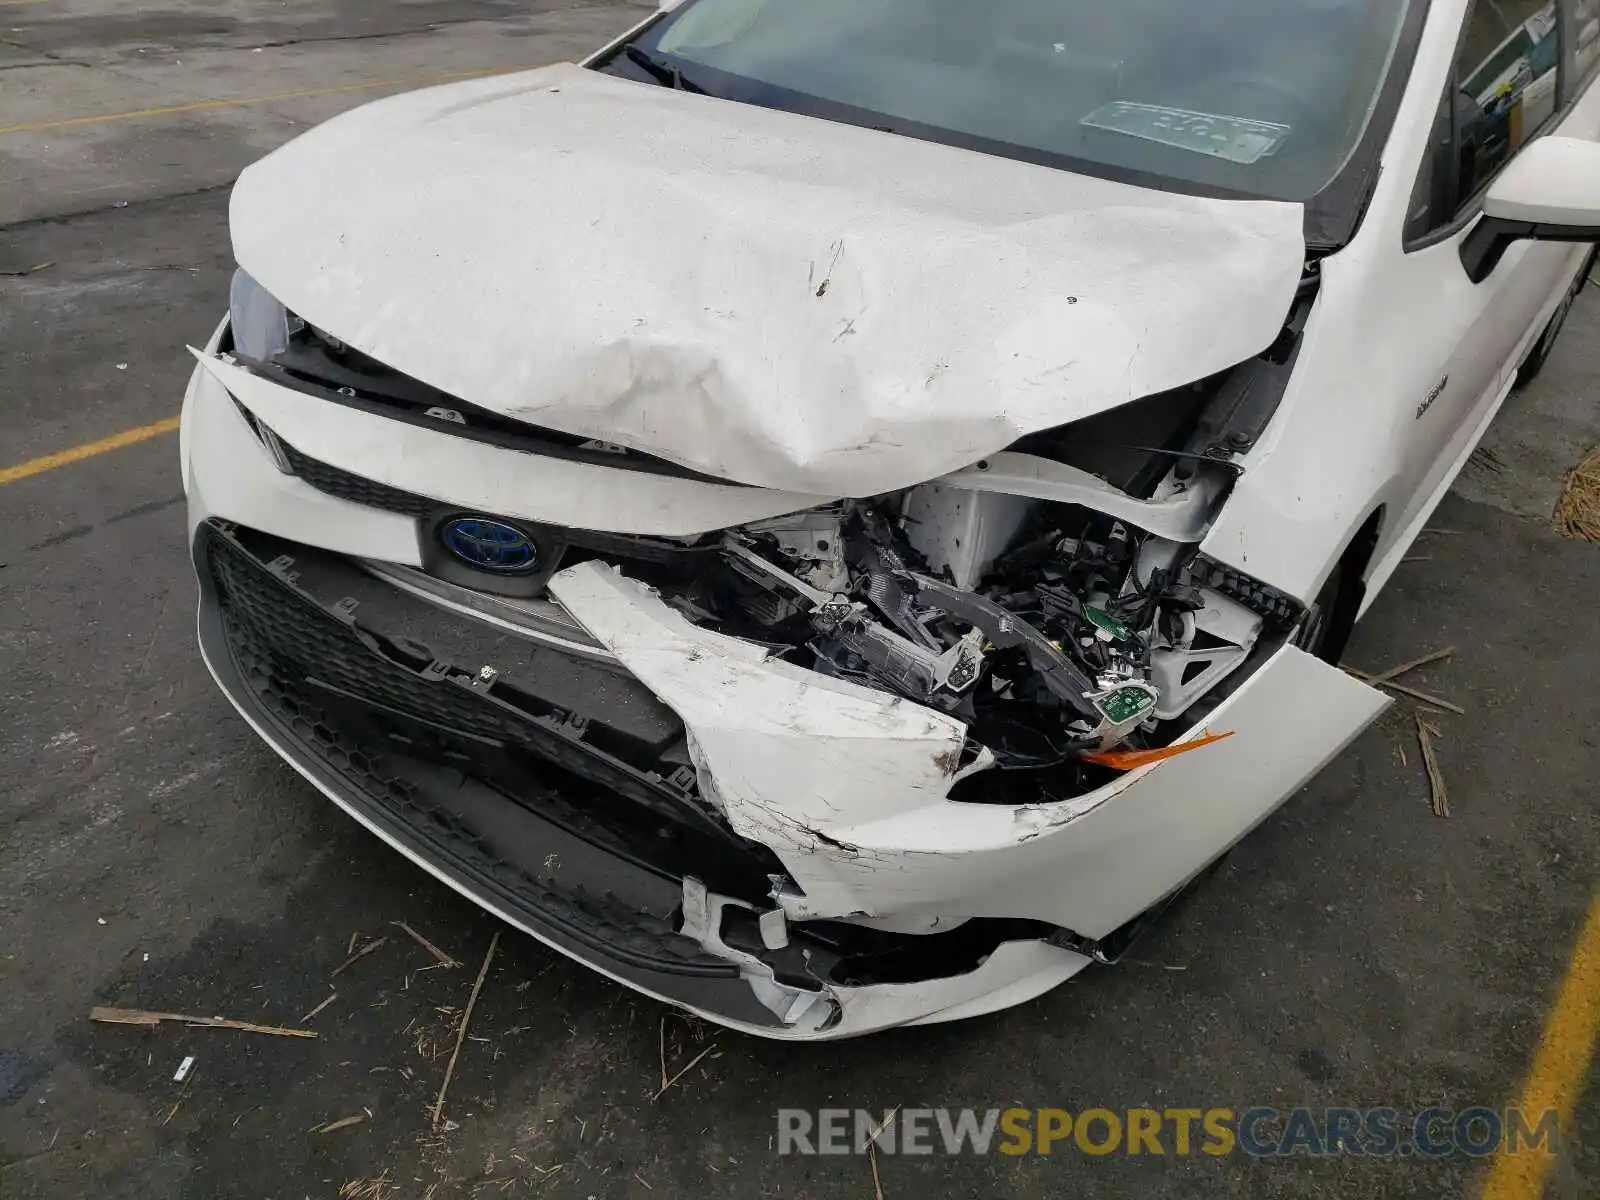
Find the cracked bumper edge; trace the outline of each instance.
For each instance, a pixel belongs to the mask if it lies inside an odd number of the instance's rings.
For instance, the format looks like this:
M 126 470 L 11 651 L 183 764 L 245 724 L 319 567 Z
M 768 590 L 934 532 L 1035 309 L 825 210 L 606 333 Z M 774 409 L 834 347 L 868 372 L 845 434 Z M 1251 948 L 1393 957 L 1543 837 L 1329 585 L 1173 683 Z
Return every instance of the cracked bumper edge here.
M 202 657 L 218 687 L 252 728 L 289 765 L 363 827 L 406 858 L 481 907 L 545 945 L 619 983 L 714 1023 L 766 1038 L 798 1041 L 843 1039 L 890 1027 L 959 1019 L 1009 1007 L 1045 993 L 1089 965 L 1091 959 L 1041 942 L 1005 942 L 975 971 L 939 980 L 851 988 L 833 985 L 816 994 L 817 1003 L 793 1005 L 800 1017 L 787 1024 L 764 1006 L 762 998 L 772 981 L 731 950 L 726 974 L 688 974 L 643 968 L 583 945 L 530 915 L 529 910 L 451 865 L 441 853 L 400 824 L 389 820 L 355 788 L 349 786 L 245 697 L 244 686 L 220 632 L 218 611 L 202 602 L 198 622 Z
M 778 897 L 792 920 L 823 917 L 913 919 L 999 917 L 1041 920 L 1089 938 L 1102 938 L 1179 889 L 1313 777 L 1388 705 L 1384 695 L 1293 646 L 1282 647 L 1184 741 L 1214 730 L 1236 735 L 1197 752 L 1137 770 L 1096 791 L 1054 804 L 1014 807 L 947 800 L 966 731 L 958 721 L 907 701 L 762 657 L 761 649 L 696 628 L 641 585 L 592 560 L 556 574 L 549 588 L 573 617 L 685 722 L 705 794 L 717 798 L 734 830 L 773 849 L 801 890 Z
M 547 928 L 517 910 L 517 905 L 455 870 L 432 849 L 391 826 L 313 754 L 272 723 L 246 695 L 226 644 L 208 624 L 218 617 L 202 596 L 197 622 L 202 658 L 220 689 L 256 733 L 297 772 L 366 829 L 440 881 L 523 932 L 618 983 L 710 1021 L 757 1036 L 790 1041 L 837 1040 L 896 1026 L 961 1019 L 1024 1003 L 1059 985 L 1091 963 L 1087 957 L 1038 941 L 1005 942 L 975 970 L 932 981 L 859 987 L 831 985 L 817 996 L 827 1002 L 805 1006 L 796 1022 L 786 1025 L 763 1002 L 758 990 L 766 984 L 759 968 L 734 956 L 724 977 L 690 982 L 618 963 Z M 411 523 L 325 496 L 276 471 L 215 379 L 197 369 L 185 398 L 181 453 L 191 536 L 209 518 L 229 520 L 345 553 L 371 552 L 373 534 L 399 552 L 415 547 Z

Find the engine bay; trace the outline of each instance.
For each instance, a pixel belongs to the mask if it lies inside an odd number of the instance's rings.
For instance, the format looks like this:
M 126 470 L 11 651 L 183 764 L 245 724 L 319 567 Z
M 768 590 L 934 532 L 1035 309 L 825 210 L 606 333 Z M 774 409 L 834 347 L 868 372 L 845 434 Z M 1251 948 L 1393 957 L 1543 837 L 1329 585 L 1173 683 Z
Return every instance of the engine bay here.
M 1164 538 L 1086 506 L 928 484 L 896 496 L 846 502 L 729 531 L 718 538 L 622 564 L 692 622 L 760 645 L 786 662 L 935 708 L 969 725 L 969 739 L 957 778 L 962 798 L 1060 797 L 1103 785 L 1109 771 L 1137 766 L 1198 722 L 1252 655 L 1283 643 L 1302 615 L 1296 602 L 1200 555 L 1197 545 Z M 982 772 L 983 787 L 961 788 Z M 1010 778 L 997 790 L 995 770 Z

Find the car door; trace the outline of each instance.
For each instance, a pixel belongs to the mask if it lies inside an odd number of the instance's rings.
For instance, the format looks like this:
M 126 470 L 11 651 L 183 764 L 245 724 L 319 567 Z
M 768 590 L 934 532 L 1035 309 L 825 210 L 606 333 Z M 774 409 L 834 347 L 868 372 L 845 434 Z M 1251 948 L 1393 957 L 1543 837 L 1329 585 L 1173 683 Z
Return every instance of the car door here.
M 1600 134 L 1600 88 L 1591 87 L 1595 55 L 1580 60 L 1579 9 L 1594 10 L 1596 0 L 1566 0 L 1542 5 L 1536 0 L 1474 0 L 1462 29 L 1454 67 L 1438 112 L 1432 146 L 1419 174 L 1405 236 L 1413 303 L 1425 304 L 1431 332 L 1415 348 L 1434 365 L 1429 385 L 1418 394 L 1402 449 L 1401 511 L 1386 523 L 1374 560 L 1389 567 L 1426 518 L 1477 443 L 1515 379 L 1516 372 L 1570 286 L 1590 247 L 1531 241 L 1516 242 L 1488 278 L 1472 283 L 1461 262 L 1461 246 L 1479 219 L 1483 193 L 1493 179 L 1530 140 L 1551 132 L 1593 140 Z

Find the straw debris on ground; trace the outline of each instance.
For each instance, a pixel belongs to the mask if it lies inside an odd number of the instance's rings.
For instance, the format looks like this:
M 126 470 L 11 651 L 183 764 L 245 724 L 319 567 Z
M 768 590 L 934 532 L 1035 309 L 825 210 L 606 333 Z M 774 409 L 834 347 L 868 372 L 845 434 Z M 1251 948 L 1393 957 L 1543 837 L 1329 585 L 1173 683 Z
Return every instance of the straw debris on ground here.
M 876 1153 L 876 1146 L 878 1139 L 899 1113 L 901 1106 L 897 1105 L 875 1129 L 866 1138 L 865 1147 L 869 1161 L 874 1189 L 874 1200 L 884 1200 Z
M 1443 730 L 1429 718 L 1437 717 L 1439 709 L 1463 715 L 1465 710 L 1457 705 L 1426 692 L 1397 682 L 1398 678 L 1427 665 L 1451 658 L 1455 652 L 1455 646 L 1447 646 L 1424 654 L 1381 672 L 1369 673 L 1346 667 L 1348 673 L 1372 686 L 1382 687 L 1420 701 L 1424 705 L 1413 711 L 1416 735 L 1429 785 L 1429 803 L 1434 816 L 1444 818 L 1450 815 L 1450 805 L 1447 786 L 1439 763 L 1435 743 L 1444 737 Z M 1395 745 L 1396 757 L 1402 767 L 1409 765 L 1403 745 L 1397 738 Z
M 349 954 L 348 958 L 331 973 L 330 978 L 336 978 L 355 963 L 387 944 L 388 938 L 384 936 L 379 936 L 367 942 Z M 352 947 L 355 940 L 353 936 Z
M 370 1118 L 370 1111 L 363 1112 L 327 1122 L 312 1128 L 311 1133 L 326 1134 L 363 1123 Z
M 1432 651 L 1387 670 L 1374 674 L 1348 667 L 1344 669 L 1352 676 L 1371 686 L 1381 687 L 1405 695 L 1429 705 L 1464 716 L 1465 710 L 1454 703 L 1408 685 L 1397 682 L 1399 678 L 1423 666 L 1452 657 L 1455 652 L 1454 645 Z
M 338 1194 L 341 1200 L 390 1200 L 398 1195 L 398 1185 L 389 1179 L 387 1171 L 375 1178 L 360 1178 L 347 1181 L 342 1185 Z
M 298 1038 L 315 1038 L 319 1035 L 315 1031 L 263 1025 L 218 1017 L 206 1017 L 176 1013 L 97 1006 L 91 1009 L 89 1017 L 92 1022 L 131 1025 L 153 1028 L 163 1023 L 179 1023 L 194 1027 L 219 1028 L 272 1036 Z
M 1555 527 L 1568 538 L 1600 542 L 1600 446 L 1595 446 L 1568 475 L 1554 513 Z
M 500 934 L 497 930 L 493 935 L 479 972 L 474 983 L 459 1025 L 453 1051 L 447 1065 L 443 1081 L 432 1109 L 431 1123 L 433 1130 L 438 1130 L 441 1123 L 445 1099 L 453 1077 L 461 1049 L 466 1037 L 473 1012 L 496 951 Z
M 407 923 L 403 921 L 395 921 L 391 923 L 404 932 L 435 959 L 437 965 L 447 969 L 452 969 L 460 966 L 460 962 L 442 950 Z
M 1434 744 L 1435 740 L 1443 737 L 1442 729 L 1424 718 L 1424 714 L 1420 711 L 1415 714 L 1418 740 L 1430 787 L 1430 806 L 1435 816 L 1443 818 L 1450 816 L 1450 807 L 1446 785 L 1437 757 Z

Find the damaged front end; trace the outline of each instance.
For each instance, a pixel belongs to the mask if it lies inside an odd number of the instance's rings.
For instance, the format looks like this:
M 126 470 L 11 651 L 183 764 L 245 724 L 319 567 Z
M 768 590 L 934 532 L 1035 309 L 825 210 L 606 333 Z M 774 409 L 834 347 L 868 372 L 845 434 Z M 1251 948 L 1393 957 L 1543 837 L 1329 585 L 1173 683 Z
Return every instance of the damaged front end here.
M 1200 556 L 1197 548 L 1151 534 L 1085 505 L 1023 501 L 1009 495 L 932 487 L 876 504 L 850 504 L 829 513 L 827 526 L 807 526 L 817 545 L 839 547 L 823 561 L 767 524 L 740 531 L 726 540 L 722 553 L 744 586 L 727 585 L 721 596 L 787 659 L 822 673 L 886 690 L 954 717 L 968 726 L 963 777 L 990 770 L 1020 774 L 1015 782 L 997 785 L 1011 803 L 1074 795 L 1104 782 L 1109 753 L 1166 747 L 1198 704 L 1244 663 L 1263 636 L 1284 637 L 1301 615 L 1292 600 L 1236 578 Z M 1198 511 L 1209 507 L 1217 489 L 1197 478 L 1180 485 Z M 999 550 L 961 559 L 959 583 L 952 568 L 964 534 Z M 984 799 L 989 779 L 964 789 L 963 798 Z M 1231 584 L 1246 604 L 1221 590 Z
M 448 884 L 559 950 L 647 993 L 728 1024 L 776 1038 L 828 1038 L 991 1011 L 1038 995 L 1095 960 L 1110 960 L 1182 886 L 1313 774 L 1378 712 L 1383 699 L 1297 645 L 1317 623 L 1297 600 L 1206 556 L 1200 547 L 1234 480 L 1233 452 L 1250 444 L 1271 412 L 1259 402 L 1293 355 L 1276 349 L 1234 371 L 1027 438 L 950 476 L 869 498 L 799 497 L 707 479 L 633 452 L 503 419 L 396 373 L 271 306 L 256 338 L 240 305 L 203 353 L 184 408 L 185 477 L 201 596 L 201 648 L 224 691 L 267 741 L 346 811 Z M 484 530 L 514 534 L 522 556 L 512 563 L 482 555 Z M 745 514 L 686 533 L 660 516 L 672 512 Z M 612 514 L 586 529 L 550 512 L 579 510 L 590 494 Z
M 1281 645 L 1304 615 L 1296 602 L 1201 556 L 1197 542 L 1158 536 L 1093 506 L 1098 493 L 1132 517 L 1145 505 L 1163 528 L 1199 533 L 1226 485 L 1218 466 L 1167 479 L 1157 500 L 1136 501 L 1071 468 L 1051 464 L 1062 493 L 1078 487 L 1082 500 L 1072 504 L 940 484 L 755 524 L 671 551 L 656 547 L 620 567 L 697 626 L 759 645 L 768 658 L 894 695 L 949 716 L 965 725 L 956 799 L 1033 804 L 1078 795 L 1106 783 L 1118 768 L 1149 760 L 1200 719 L 1255 652 Z
M 1152 760 L 1204 716 L 1255 652 L 1281 645 L 1307 614 L 1297 601 L 1202 555 L 1199 547 L 1234 478 L 1233 453 L 1253 442 L 1266 415 L 1260 397 L 1281 388 L 1315 285 L 1299 296 L 1281 342 L 1235 371 L 1036 435 L 938 481 L 867 499 L 849 499 L 689 537 L 630 535 L 513 519 L 504 529 L 527 540 L 528 564 L 475 564 L 454 542 L 464 518 L 450 506 L 384 488 L 423 520 L 421 560 L 427 575 L 491 594 L 538 600 L 563 568 L 595 559 L 615 566 L 697 627 L 746 641 L 773 660 L 894 695 L 947 715 L 967 728 L 959 771 L 962 799 L 1031 802 L 1080 794 L 1106 782 L 1109 771 Z M 515 439 L 544 453 L 641 472 L 673 470 L 636 453 L 504 419 L 393 371 L 289 313 L 242 271 L 235 277 L 232 330 L 222 366 L 254 387 L 273 381 L 347 406 L 365 405 L 470 438 Z M 337 493 L 339 477 L 253 415 L 252 427 L 286 470 Z M 356 480 L 356 496 L 369 499 L 382 485 Z

